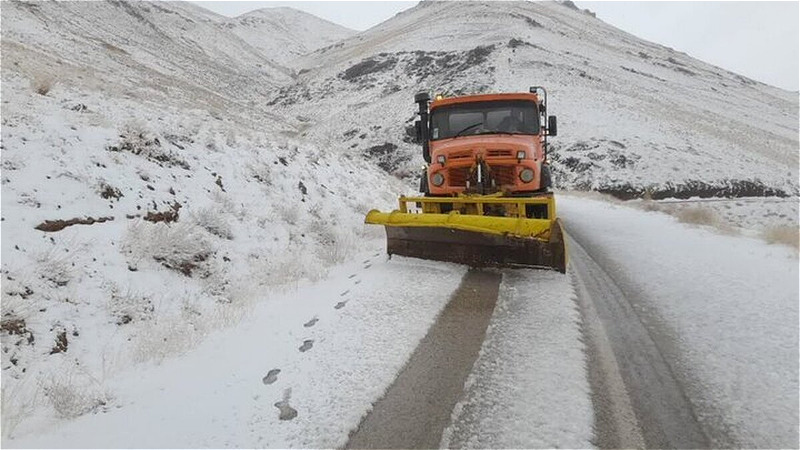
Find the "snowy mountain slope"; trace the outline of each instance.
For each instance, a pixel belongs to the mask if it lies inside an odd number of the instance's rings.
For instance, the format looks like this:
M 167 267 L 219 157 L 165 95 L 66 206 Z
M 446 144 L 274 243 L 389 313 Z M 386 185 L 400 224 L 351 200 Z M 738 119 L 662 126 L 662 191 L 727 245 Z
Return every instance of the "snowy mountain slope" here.
M 256 99 L 291 79 L 289 71 L 238 37 L 224 30 L 221 25 L 226 19 L 187 2 L 4 2 L 2 10 L 4 64 L 43 82 L 70 84 L 130 98 L 139 97 L 146 101 L 173 104 L 219 111 L 231 104 L 261 104 Z
M 288 67 L 292 66 L 294 60 L 317 49 L 336 43 L 355 34 L 354 31 L 307 13 L 291 8 L 278 7 L 274 8 L 264 8 L 249 12 L 228 20 L 222 25 L 235 35 L 275 61 Z
M 421 90 L 448 93 L 527 90 L 532 84 L 548 87 L 551 114 L 560 116 L 560 135 L 554 141 L 551 154 L 558 187 L 608 191 L 622 197 L 636 196 L 649 189 L 655 196 L 797 194 L 798 96 L 694 59 L 673 50 L 640 39 L 609 26 L 588 13 L 561 4 L 544 2 L 424 2 L 365 32 L 304 57 L 300 79 L 272 100 L 293 114 L 306 114 L 315 121 L 308 134 L 343 141 L 339 149 L 373 158 L 395 174 L 415 176 L 422 159 L 409 134 L 414 115 L 413 93 Z

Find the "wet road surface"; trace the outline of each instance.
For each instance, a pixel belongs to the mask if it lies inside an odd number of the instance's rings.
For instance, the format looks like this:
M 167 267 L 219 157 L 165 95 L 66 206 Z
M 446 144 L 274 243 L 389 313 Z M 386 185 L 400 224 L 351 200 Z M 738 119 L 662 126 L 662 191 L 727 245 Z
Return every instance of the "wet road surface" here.
M 351 435 L 346 448 L 438 448 L 444 430 L 449 423 L 453 408 L 462 396 L 464 384 L 477 357 L 485 337 L 485 333 L 496 303 L 502 275 L 494 271 L 470 270 L 465 276 L 450 300 L 395 381 Z

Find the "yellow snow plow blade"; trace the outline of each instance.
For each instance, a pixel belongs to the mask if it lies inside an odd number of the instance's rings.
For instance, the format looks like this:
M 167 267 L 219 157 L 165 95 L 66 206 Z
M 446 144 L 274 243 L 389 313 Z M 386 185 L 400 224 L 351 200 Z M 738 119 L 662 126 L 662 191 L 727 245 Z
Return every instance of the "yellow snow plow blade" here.
M 473 266 L 498 266 L 505 267 L 522 266 L 552 268 L 563 273 L 566 269 L 566 251 L 560 223 L 555 216 L 555 202 L 551 195 L 536 197 L 503 197 L 495 195 L 480 196 L 438 197 L 401 197 L 398 210 L 388 213 L 372 210 L 366 216 L 365 223 L 384 225 L 387 233 L 387 252 L 391 254 L 466 264 Z M 409 211 L 409 205 L 414 205 L 415 211 Z

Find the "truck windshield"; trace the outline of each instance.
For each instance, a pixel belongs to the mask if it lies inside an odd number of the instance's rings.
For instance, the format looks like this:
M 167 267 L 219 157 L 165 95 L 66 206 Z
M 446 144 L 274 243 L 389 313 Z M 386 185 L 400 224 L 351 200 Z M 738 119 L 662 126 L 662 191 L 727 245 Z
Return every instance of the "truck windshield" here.
M 505 133 L 534 135 L 538 134 L 540 129 L 538 109 L 537 104 L 531 101 L 518 100 L 516 101 L 498 101 L 467 103 L 440 107 L 434 109 L 431 114 L 431 140 L 437 140 L 460 136 L 483 134 Z

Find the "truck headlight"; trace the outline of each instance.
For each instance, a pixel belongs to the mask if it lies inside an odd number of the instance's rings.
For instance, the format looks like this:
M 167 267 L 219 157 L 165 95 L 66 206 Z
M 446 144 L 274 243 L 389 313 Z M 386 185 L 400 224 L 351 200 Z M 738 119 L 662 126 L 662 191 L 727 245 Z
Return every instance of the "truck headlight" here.
M 529 183 L 533 180 L 534 176 L 534 171 L 528 168 L 526 168 L 521 171 L 520 172 L 519 176 L 521 180 L 525 183 Z
M 444 165 L 446 161 L 446 159 L 445 155 L 439 155 L 437 158 L 437 162 L 442 165 Z
M 432 177 L 432 183 L 436 186 L 441 186 L 444 182 L 444 176 L 440 173 L 435 173 Z
M 525 151 L 521 150 L 519 151 L 518 151 L 516 156 L 518 160 L 520 160 L 525 159 L 526 155 Z

